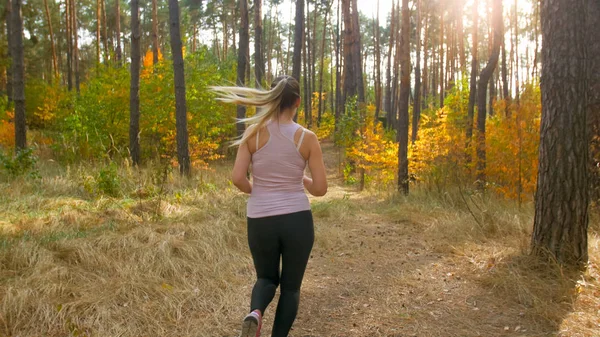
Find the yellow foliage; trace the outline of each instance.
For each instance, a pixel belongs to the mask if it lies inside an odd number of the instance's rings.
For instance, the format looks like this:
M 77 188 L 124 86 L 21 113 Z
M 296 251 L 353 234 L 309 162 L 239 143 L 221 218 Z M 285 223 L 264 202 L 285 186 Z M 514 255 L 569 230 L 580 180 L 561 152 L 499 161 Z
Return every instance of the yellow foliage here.
M 14 113 L 10 111 L 6 111 L 6 117 L 0 120 L 0 146 L 7 148 L 13 148 L 15 145 L 15 128 L 13 123 Z

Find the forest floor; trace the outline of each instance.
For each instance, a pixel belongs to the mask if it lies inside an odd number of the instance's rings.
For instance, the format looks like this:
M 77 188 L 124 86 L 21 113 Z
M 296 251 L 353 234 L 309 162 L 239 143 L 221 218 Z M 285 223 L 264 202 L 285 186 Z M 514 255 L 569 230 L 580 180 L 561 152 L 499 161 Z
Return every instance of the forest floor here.
M 90 194 L 94 174 L 88 170 L 56 169 L 43 173 L 41 182 L 13 181 L 0 184 L 0 336 L 174 336 L 237 337 L 241 319 L 246 311 L 254 276 L 245 237 L 245 198 L 227 183 L 228 171 L 225 167 L 189 183 L 174 178 L 152 198 L 148 187 L 160 174 L 149 172 L 139 174 L 124 168 L 119 177 L 138 181 L 130 187 L 137 196 L 104 197 Z M 600 245 L 598 215 L 592 216 L 589 239 L 590 264 L 585 272 L 567 271 L 550 262 L 541 262 L 527 255 L 533 207 L 525 204 L 521 210 L 512 202 L 474 197 L 459 198 L 416 191 L 409 197 L 397 196 L 388 185 L 360 193 L 340 181 L 336 150 L 327 143 L 324 148 L 330 184 L 329 194 L 322 198 L 312 198 L 317 238 L 303 283 L 299 313 L 290 337 L 511 336 L 600 336 Z M 263 336 L 269 336 L 276 299 L 266 313 Z

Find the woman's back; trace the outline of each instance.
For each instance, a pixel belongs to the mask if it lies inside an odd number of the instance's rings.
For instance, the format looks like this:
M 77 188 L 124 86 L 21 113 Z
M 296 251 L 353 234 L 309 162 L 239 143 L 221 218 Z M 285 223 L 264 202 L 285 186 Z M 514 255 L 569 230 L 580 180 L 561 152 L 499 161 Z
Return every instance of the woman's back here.
M 253 186 L 247 209 L 248 217 L 261 217 L 292 213 L 306 210 L 310 210 L 310 204 L 304 191 L 303 180 L 306 161 L 299 152 L 305 133 L 304 128 L 300 133 L 300 137 L 296 145 L 293 138 L 301 127 L 298 123 L 280 124 L 277 120 L 267 124 L 263 131 L 268 133 L 269 138 L 263 146 L 259 147 L 260 130 L 255 139 L 247 140 L 256 142 L 256 150 L 252 155 L 252 166 Z

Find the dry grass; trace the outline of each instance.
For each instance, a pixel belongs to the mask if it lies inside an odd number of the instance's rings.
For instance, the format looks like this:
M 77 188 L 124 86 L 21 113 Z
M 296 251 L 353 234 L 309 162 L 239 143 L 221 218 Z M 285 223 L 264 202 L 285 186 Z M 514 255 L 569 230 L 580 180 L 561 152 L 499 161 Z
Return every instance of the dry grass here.
M 0 183 L 0 336 L 236 336 L 239 319 L 245 314 L 254 274 L 245 236 L 245 198 L 228 183 L 229 167 L 221 166 L 190 179 L 181 179 L 175 174 L 166 174 L 159 165 L 140 171 L 125 166 L 118 171 L 118 197 L 108 197 L 97 191 L 98 168 L 89 166 L 66 169 L 53 165 L 44 170 L 41 181 L 20 180 Z M 598 216 L 593 217 L 590 232 L 590 265 L 584 273 L 563 270 L 558 266 L 528 257 L 527 248 L 532 220 L 531 204 L 519 210 L 511 202 L 455 195 L 437 196 L 416 191 L 408 198 L 399 197 L 387 190 L 358 193 L 335 185 L 326 199 L 313 200 L 317 240 L 307 274 L 300 314 L 292 336 L 328 337 L 333 336 L 543 336 L 600 336 L 600 284 L 597 263 L 600 259 Z M 347 326 L 348 316 L 357 325 Z M 267 316 L 266 336 L 271 318 Z

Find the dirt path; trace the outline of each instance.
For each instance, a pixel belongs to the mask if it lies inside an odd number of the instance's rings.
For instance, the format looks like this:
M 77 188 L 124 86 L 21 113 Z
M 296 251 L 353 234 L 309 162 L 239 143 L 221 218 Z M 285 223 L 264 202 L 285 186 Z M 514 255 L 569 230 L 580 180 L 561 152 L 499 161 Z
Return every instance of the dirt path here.
M 318 203 L 334 202 L 345 196 L 361 207 L 360 211 L 347 210 L 350 214 L 338 220 L 335 216 L 317 218 L 316 227 L 335 227 L 340 235 L 337 243 L 331 247 L 315 246 L 306 274 L 302 290 L 300 311 L 290 337 L 343 337 L 348 336 L 367 337 L 384 336 L 389 337 L 412 336 L 544 336 L 556 334 L 556 328 L 537 321 L 526 306 L 504 298 L 500 298 L 490 289 L 483 287 L 479 281 L 488 268 L 467 257 L 446 252 L 426 234 L 429 225 L 425 222 L 414 222 L 415 216 L 408 214 L 395 219 L 386 214 L 378 214 L 375 206 L 371 212 L 368 204 L 374 200 L 360 200 L 360 195 L 350 189 L 341 186 L 337 177 L 336 158 L 330 153 L 328 157 L 332 161 L 327 164 L 333 185 L 328 196 Z M 274 305 L 272 304 L 266 316 L 263 336 L 269 336 Z

